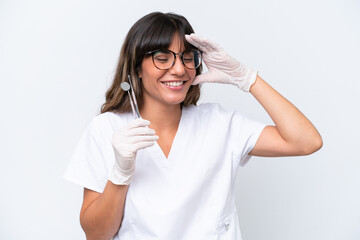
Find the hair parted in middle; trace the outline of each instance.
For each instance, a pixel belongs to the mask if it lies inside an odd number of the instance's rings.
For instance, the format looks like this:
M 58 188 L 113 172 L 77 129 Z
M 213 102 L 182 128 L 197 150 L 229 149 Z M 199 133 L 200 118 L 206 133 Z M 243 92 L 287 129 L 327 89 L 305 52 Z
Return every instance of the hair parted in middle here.
M 146 53 L 158 49 L 167 49 L 171 44 L 174 34 L 178 34 L 180 40 L 186 49 L 197 49 L 185 40 L 185 34 L 190 34 L 195 32 L 185 17 L 172 13 L 153 12 L 144 16 L 135 23 L 128 32 L 122 47 L 116 72 L 112 83 L 106 94 L 106 100 L 101 109 L 101 114 L 110 111 L 119 113 L 130 112 L 131 108 L 130 101 L 127 93 L 121 89 L 120 84 L 123 82 L 128 82 L 128 75 L 130 75 L 139 108 L 143 105 L 143 90 L 142 82 L 138 75 L 143 60 Z M 196 105 L 200 95 L 200 89 L 199 85 L 192 85 L 189 90 L 181 106 L 186 106 L 192 104 Z M 196 68 L 196 75 L 201 74 L 202 66 Z

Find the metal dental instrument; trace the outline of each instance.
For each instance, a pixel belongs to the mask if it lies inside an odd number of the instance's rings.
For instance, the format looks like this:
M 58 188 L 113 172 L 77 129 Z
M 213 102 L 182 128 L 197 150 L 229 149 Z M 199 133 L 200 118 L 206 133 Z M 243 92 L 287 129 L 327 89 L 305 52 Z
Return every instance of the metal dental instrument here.
M 126 82 L 121 83 L 121 85 L 120 85 L 123 90 L 128 92 L 128 94 L 130 101 L 131 107 L 135 118 L 141 118 L 138 107 L 135 95 L 132 84 L 132 82 L 129 74 L 128 77 L 130 84 Z M 131 95 L 130 93 L 131 90 Z
M 132 94 L 134 103 L 134 105 L 138 118 L 141 118 L 139 111 L 138 106 L 136 99 L 132 82 L 130 75 L 128 75 L 128 77 L 130 84 Z

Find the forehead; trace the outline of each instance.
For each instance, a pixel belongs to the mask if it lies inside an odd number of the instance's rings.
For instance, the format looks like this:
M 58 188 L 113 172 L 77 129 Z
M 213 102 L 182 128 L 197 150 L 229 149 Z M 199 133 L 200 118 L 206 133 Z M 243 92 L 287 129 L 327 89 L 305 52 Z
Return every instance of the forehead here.
M 171 40 L 171 42 L 168 49 L 173 51 L 176 52 L 181 52 L 185 50 L 185 45 L 183 41 L 178 34 L 174 34 Z

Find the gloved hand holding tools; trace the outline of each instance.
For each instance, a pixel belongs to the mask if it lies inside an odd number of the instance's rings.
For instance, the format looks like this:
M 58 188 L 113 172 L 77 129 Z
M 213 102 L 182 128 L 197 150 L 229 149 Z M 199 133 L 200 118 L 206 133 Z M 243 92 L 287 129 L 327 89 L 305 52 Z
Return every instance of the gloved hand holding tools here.
M 138 150 L 146 148 L 154 145 L 156 140 L 160 138 L 155 134 L 155 130 L 148 128 L 150 122 L 141 118 L 137 118 L 128 123 L 128 124 L 115 132 L 113 136 L 112 143 L 115 155 L 115 163 L 113 168 L 110 174 L 109 179 L 111 182 L 117 185 L 129 185 L 132 176 L 134 172 L 136 155 Z

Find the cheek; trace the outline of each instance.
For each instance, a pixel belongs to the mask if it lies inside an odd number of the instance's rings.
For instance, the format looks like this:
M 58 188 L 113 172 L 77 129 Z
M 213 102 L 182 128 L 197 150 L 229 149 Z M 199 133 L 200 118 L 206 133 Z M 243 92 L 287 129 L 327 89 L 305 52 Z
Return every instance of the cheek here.
M 139 76 L 142 78 L 144 86 L 145 84 L 149 85 L 153 82 L 157 82 L 155 81 L 163 76 L 161 75 L 164 75 L 164 72 L 159 70 L 154 67 L 151 59 L 145 59 L 142 64 L 141 69 L 139 72 Z
M 195 70 L 191 70 L 188 74 L 191 82 L 193 82 L 196 76 L 196 71 Z
M 143 88 L 144 88 L 149 91 L 151 91 L 151 89 L 155 89 L 159 83 L 159 79 L 161 79 L 164 74 L 164 72 L 157 69 L 143 69 L 143 71 L 141 72 Z

